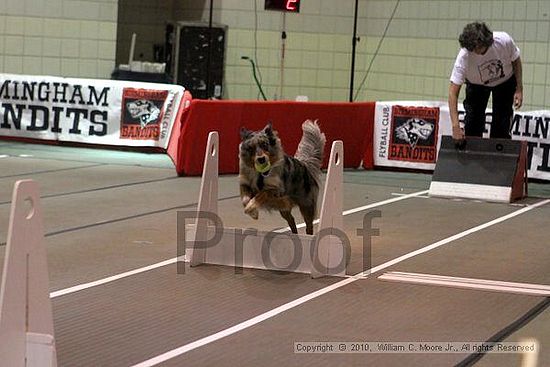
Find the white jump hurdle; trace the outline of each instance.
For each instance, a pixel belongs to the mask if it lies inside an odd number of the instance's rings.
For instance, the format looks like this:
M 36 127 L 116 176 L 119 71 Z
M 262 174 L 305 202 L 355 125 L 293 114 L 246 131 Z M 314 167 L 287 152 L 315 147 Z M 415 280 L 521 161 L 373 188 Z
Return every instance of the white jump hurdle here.
M 38 186 L 33 180 L 23 180 L 16 182 L 13 193 L 5 259 L 0 294 L 0 362 L 1 366 L 20 367 L 56 367 L 57 363 L 54 336 L 52 309 L 49 294 L 49 282 L 46 253 L 43 241 L 43 234 L 40 199 Z
M 217 132 L 211 132 L 208 138 L 199 198 L 197 219 L 195 224 L 186 226 L 186 258 L 190 260 L 191 266 L 196 266 L 204 263 L 257 269 L 289 271 L 310 274 L 314 278 L 327 275 L 340 276 L 345 275 L 349 252 L 342 242 L 343 227 L 342 204 L 343 164 L 343 141 L 333 142 L 321 209 L 318 231 L 315 235 L 269 232 L 238 228 L 217 228 L 221 238 L 214 246 L 203 246 L 204 242 L 215 237 L 216 229 L 208 220 L 198 214 L 206 212 L 218 215 L 217 205 L 218 195 L 218 164 L 219 138 Z

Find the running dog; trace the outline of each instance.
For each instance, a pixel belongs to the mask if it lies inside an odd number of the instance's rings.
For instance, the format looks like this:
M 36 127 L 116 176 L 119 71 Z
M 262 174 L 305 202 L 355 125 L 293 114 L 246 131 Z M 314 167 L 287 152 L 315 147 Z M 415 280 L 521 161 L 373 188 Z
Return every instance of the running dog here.
M 278 210 L 283 218 L 287 221 L 292 233 L 297 233 L 296 223 L 291 211 L 294 206 L 298 206 L 306 224 L 306 234 L 313 234 L 313 222 L 316 212 L 322 161 L 326 139 L 316 121 L 306 120 L 302 125 L 303 134 L 294 158 L 284 153 L 280 140 L 276 131 L 272 129 L 272 124 L 268 123 L 263 130 L 253 132 L 243 128 L 240 133 L 241 139 L 239 150 L 239 172 L 240 194 L 245 213 L 254 219 L 258 219 L 260 207 L 267 210 Z

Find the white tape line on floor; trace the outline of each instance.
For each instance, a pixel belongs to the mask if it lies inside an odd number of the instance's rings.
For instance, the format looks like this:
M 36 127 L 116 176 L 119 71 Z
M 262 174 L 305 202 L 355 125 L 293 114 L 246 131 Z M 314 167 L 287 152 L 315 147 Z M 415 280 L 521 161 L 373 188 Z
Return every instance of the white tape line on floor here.
M 50 293 L 50 298 L 54 298 L 73 293 L 86 289 L 105 284 L 124 278 L 148 271 L 171 264 L 176 263 L 178 257 L 170 259 L 161 262 L 144 267 L 136 269 L 91 282 L 82 284 L 64 289 L 56 291 Z

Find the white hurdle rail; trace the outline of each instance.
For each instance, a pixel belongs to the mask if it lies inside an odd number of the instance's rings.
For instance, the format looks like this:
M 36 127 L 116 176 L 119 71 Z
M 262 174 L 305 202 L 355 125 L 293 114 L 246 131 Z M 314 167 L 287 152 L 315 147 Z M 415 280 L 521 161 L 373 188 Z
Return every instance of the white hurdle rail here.
M 54 334 L 52 308 L 49 293 L 49 283 L 47 259 L 43 233 L 40 197 L 37 183 L 31 180 L 22 180 L 15 183 L 12 199 L 10 219 L 0 295 L 0 364 L 4 366 L 17 367 L 56 367 L 57 363 Z
M 310 274 L 314 278 L 325 276 L 345 276 L 347 262 L 349 258 L 349 247 L 344 247 L 340 236 L 343 232 L 342 198 L 343 174 L 343 141 L 334 141 L 332 146 L 317 235 L 294 234 L 289 231 L 281 233 L 238 228 L 218 228 L 208 224 L 209 220 L 199 214 L 206 212 L 218 215 L 217 201 L 218 197 L 218 164 L 219 138 L 217 132 L 209 132 L 202 177 L 196 222 L 186 226 L 185 233 L 186 257 L 192 266 L 203 264 L 212 264 L 257 269 L 286 271 Z M 205 245 L 209 239 L 213 239 L 216 234 L 221 236 L 219 241 L 213 245 Z

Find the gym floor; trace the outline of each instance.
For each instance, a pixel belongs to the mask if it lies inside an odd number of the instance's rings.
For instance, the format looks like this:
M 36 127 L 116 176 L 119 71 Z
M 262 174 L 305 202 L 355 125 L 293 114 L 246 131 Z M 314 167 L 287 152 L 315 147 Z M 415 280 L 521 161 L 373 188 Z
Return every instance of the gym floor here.
M 528 198 L 512 204 L 430 198 L 426 194 L 431 178 L 430 174 L 377 171 L 344 171 L 344 211 L 360 208 L 344 216 L 344 227 L 353 251 L 347 274 L 360 276 L 312 278 L 306 274 L 256 270 L 237 272 L 231 267 L 208 265 L 187 268 L 178 274 L 175 258 L 177 253 L 176 212 L 196 209 L 200 177 L 178 177 L 167 155 L 28 144 L 0 140 L 0 270 L 3 265 L 13 183 L 30 177 L 40 185 L 58 361 L 59 366 L 366 366 L 521 366 L 523 354 L 421 353 L 349 353 L 307 354 L 294 352 L 295 342 L 370 342 L 387 343 L 516 341 L 532 337 L 539 342 L 538 366 L 550 366 L 550 296 L 527 295 L 507 290 L 497 292 L 477 281 L 479 290 L 445 285 L 414 284 L 404 279 L 385 280 L 378 277 L 391 272 L 422 274 L 495 281 L 532 284 L 547 290 L 550 283 L 550 235 L 547 229 L 550 216 L 550 184 L 530 183 Z M 259 221 L 253 221 L 242 212 L 236 175 L 220 176 L 218 212 L 225 226 L 267 230 L 285 227 L 286 222 L 276 214 L 261 212 Z M 363 227 L 364 216 L 378 209 L 381 217 L 372 220 L 380 235 L 373 236 L 370 254 L 362 254 L 363 240 L 356 232 Z

